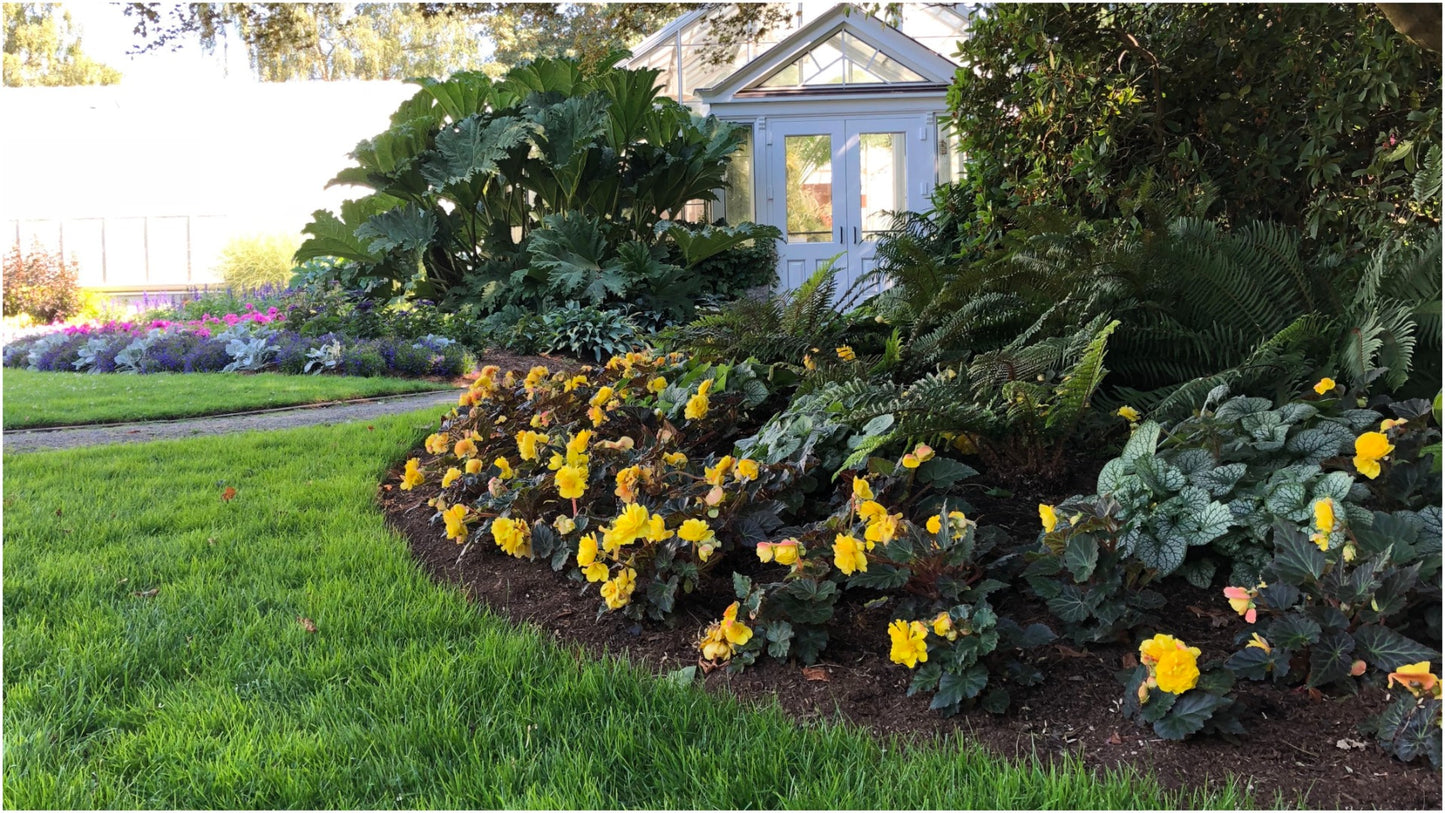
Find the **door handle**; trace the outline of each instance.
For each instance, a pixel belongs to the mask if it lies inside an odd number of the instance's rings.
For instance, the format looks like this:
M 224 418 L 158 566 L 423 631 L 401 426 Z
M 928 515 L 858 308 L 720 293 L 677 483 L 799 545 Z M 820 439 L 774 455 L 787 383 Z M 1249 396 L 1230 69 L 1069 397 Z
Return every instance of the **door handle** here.
M 844 233 L 845 227 L 839 225 L 839 233 L 838 244 L 844 244 L 845 240 Z
M 853 241 L 855 245 L 859 243 L 859 230 L 856 225 L 853 229 Z

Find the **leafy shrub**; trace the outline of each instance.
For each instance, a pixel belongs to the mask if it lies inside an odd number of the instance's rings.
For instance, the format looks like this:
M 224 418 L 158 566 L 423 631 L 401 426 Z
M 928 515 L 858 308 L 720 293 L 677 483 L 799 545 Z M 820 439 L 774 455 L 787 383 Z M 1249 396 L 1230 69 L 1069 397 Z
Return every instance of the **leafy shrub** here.
M 183 372 L 189 373 L 210 372 L 218 372 L 223 371 L 226 365 L 230 362 L 225 343 L 214 339 L 198 339 L 193 349 L 185 356 Z
M 542 316 L 542 338 L 540 344 L 543 351 L 550 353 L 561 351 L 580 358 L 590 356 L 597 361 L 630 352 L 640 344 L 635 326 L 629 318 L 618 312 L 589 307 L 581 307 L 575 302 L 569 302 L 562 307 L 545 312 Z
M 1439 227 L 1440 75 L 1438 57 L 1406 42 L 1375 7 L 1364 5 L 1199 6 L 1006 4 L 972 21 L 949 98 L 961 152 L 967 157 L 963 195 L 982 236 L 1010 228 L 1017 207 L 1045 203 L 1091 218 L 1129 216 L 1119 202 L 1154 190 L 1186 203 L 1211 190 L 1219 211 L 1231 221 L 1270 220 L 1298 227 L 1325 244 L 1375 243 L 1412 221 Z
M 515 68 L 496 82 L 480 73 L 457 73 L 446 81 L 416 80 L 422 89 L 393 114 L 391 129 L 360 145 L 352 155 L 358 165 L 343 170 L 335 181 L 368 187 L 376 193 L 342 205 L 340 215 L 317 212 L 296 259 L 331 257 L 346 260 L 347 285 L 383 298 L 429 299 L 451 311 L 469 302 L 489 313 L 510 304 L 532 309 L 572 299 L 596 306 L 636 305 L 678 321 L 690 315 L 700 279 L 688 268 L 755 237 L 771 239 L 776 232 L 750 228 L 686 227 L 669 221 L 691 200 L 710 200 L 723 184 L 727 160 L 741 142 L 741 129 L 713 118 L 697 119 L 685 106 L 657 96 L 657 71 L 584 66 L 574 60 L 540 59 Z
M 292 256 L 301 242 L 292 235 L 268 235 L 256 234 L 233 238 L 223 247 L 216 271 L 228 287 L 235 289 L 254 289 L 268 285 L 280 287 L 286 285 L 293 276 Z
M 146 355 L 137 366 L 137 373 L 153 373 L 164 372 L 177 373 L 186 372 L 188 359 L 203 340 L 194 334 L 175 332 L 166 332 L 149 345 Z M 216 345 L 222 344 L 217 340 Z
M 388 367 L 382 354 L 379 341 L 373 340 L 358 342 L 346 347 L 341 354 L 340 369 L 347 375 L 363 377 L 373 377 L 383 375 Z
M 27 314 L 40 323 L 49 323 L 62 320 L 78 312 L 81 305 L 81 294 L 77 282 L 78 269 L 59 254 L 46 251 L 37 242 L 28 253 L 22 254 L 18 245 L 5 256 L 3 271 L 3 315 L 8 316 Z

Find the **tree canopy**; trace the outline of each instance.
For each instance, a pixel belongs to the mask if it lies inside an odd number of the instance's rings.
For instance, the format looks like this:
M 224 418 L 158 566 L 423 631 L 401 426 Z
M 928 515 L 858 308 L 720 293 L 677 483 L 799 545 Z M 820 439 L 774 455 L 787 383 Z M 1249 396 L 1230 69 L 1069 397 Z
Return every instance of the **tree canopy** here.
M 224 3 L 173 5 L 129 3 L 125 13 L 136 21 L 134 51 L 142 52 L 194 41 L 208 49 L 230 36 L 240 37 L 257 77 L 269 82 L 296 79 L 392 79 L 419 76 L 442 77 L 460 70 L 484 70 L 496 77 L 514 65 L 539 57 L 574 57 L 588 63 L 630 45 L 695 4 L 669 3 L 554 4 L 550 3 Z
M 4 85 L 9 86 L 60 86 L 119 83 L 121 75 L 118 70 L 95 61 L 83 52 L 79 30 L 74 27 L 69 13 L 54 4 L 26 3 L 4 3 L 3 7 L 4 25 L 3 63 Z
M 1006 228 L 1009 210 L 1033 204 L 1053 204 L 1086 217 L 1116 217 L 1129 202 L 1154 195 L 1198 210 L 1200 201 L 1214 201 L 1206 214 L 1233 220 L 1264 219 L 1304 228 L 1308 237 L 1330 244 L 1364 244 L 1410 224 L 1440 225 L 1441 74 L 1439 57 L 1406 41 L 1375 6 L 1341 4 L 1002 4 L 978 14 L 960 51 L 962 66 L 950 91 L 950 106 L 972 174 L 967 182 L 984 221 Z

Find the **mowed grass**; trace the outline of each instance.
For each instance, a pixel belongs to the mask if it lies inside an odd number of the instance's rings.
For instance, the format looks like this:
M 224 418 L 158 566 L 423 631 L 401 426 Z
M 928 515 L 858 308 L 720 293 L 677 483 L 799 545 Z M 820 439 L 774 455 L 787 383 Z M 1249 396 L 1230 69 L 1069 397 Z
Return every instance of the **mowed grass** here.
M 176 374 L 162 373 L 145 375 L 44 372 L 8 368 L 3 371 L 3 427 L 9 429 L 177 418 L 403 393 L 431 391 L 449 388 L 445 383 L 407 379 L 301 375 L 213 373 Z
M 386 528 L 372 497 L 384 470 L 434 426 L 434 413 L 417 413 L 361 424 L 5 457 L 4 464 L 4 799 L 10 808 L 1013 808 L 1228 808 L 1249 802 L 1234 792 L 1169 796 L 1148 779 L 1115 774 L 1096 779 L 1076 765 L 1044 770 L 997 762 L 960 737 L 920 747 L 882 741 L 840 724 L 794 725 L 774 706 L 758 710 L 644 673 L 621 661 L 591 658 L 471 607 L 458 591 L 432 584 L 409 559 L 404 541 Z

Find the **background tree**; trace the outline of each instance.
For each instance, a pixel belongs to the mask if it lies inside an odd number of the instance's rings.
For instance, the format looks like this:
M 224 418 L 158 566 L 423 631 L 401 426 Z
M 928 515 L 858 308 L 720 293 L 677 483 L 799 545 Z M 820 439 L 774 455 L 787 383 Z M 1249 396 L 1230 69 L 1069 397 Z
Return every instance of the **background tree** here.
M 1321 4 L 1100 5 L 1010 4 L 991 7 L 976 17 L 959 53 L 963 65 L 950 92 L 951 107 L 969 167 L 973 202 L 994 233 L 1007 227 L 1011 210 L 1030 204 L 1054 204 L 1089 218 L 1117 217 L 1123 201 L 1162 196 L 1183 204 L 1213 199 L 1210 216 L 1221 215 L 1233 222 L 1261 218 L 1303 228 L 1313 242 L 1360 247 L 1412 225 L 1440 225 L 1440 58 L 1400 36 L 1381 12 L 1371 5 Z
M 61 86 L 103 84 L 114 84 L 120 81 L 121 73 L 88 57 L 82 50 L 80 33 L 73 25 L 70 15 L 55 4 L 23 3 L 4 3 L 3 7 L 4 25 L 3 63 L 4 85 L 9 86 Z
M 193 41 L 209 49 L 229 36 L 240 37 L 258 77 L 271 82 L 292 79 L 402 78 L 421 75 L 442 77 L 458 70 L 482 69 L 497 77 L 513 65 L 539 57 L 573 57 L 588 63 L 631 45 L 698 3 L 620 3 L 598 4 L 507 3 L 338 4 L 334 3 L 198 3 L 179 5 L 129 3 L 125 13 L 133 19 L 136 53 Z M 741 13 L 742 22 L 769 16 L 767 6 Z

